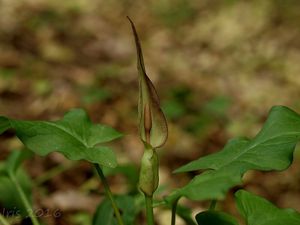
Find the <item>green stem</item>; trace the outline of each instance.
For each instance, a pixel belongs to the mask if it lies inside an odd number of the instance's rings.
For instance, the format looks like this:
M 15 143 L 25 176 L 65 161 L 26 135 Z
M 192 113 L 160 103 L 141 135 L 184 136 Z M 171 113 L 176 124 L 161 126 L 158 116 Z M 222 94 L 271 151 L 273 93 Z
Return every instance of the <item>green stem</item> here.
M 23 190 L 14 174 L 10 173 L 9 172 L 9 176 L 12 181 L 14 184 L 16 188 L 21 200 L 25 207 L 31 220 L 33 225 L 40 225 L 35 215 L 34 216 L 34 212 Z
M 4 216 L 5 215 L 0 214 L 0 223 L 3 225 L 11 225 L 9 223 Z
M 94 165 L 101 180 L 104 186 L 104 187 L 106 194 L 110 200 L 113 208 L 114 210 L 115 215 L 119 225 L 124 225 L 119 209 L 113 197 L 113 195 L 110 189 L 107 181 L 99 164 L 94 164 Z
M 175 225 L 176 221 L 176 217 L 177 203 L 178 205 L 179 198 L 177 198 L 172 204 L 172 212 L 171 221 L 171 225 Z
M 212 200 L 210 205 L 209 210 L 214 210 L 216 206 L 217 201 L 216 200 Z
M 145 194 L 146 211 L 146 213 L 147 225 L 154 225 L 154 221 L 153 206 L 153 197 L 151 196 L 149 196 Z

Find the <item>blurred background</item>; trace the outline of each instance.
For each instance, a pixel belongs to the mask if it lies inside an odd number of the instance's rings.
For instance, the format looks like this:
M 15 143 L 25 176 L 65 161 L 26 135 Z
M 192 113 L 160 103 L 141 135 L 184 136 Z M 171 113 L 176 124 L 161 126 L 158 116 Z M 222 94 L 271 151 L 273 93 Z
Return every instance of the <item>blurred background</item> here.
M 157 89 L 169 126 L 169 138 L 167 143 L 159 152 L 161 160 L 160 182 L 162 186 L 161 195 L 167 194 L 172 188 L 184 185 L 194 174 L 171 175 L 174 169 L 201 156 L 220 150 L 229 138 L 240 136 L 252 137 L 258 132 L 266 118 L 269 110 L 274 105 L 285 105 L 300 113 L 300 4 L 298 0 L 254 0 L 250 1 L 234 0 L 207 0 L 197 1 L 181 0 L 143 1 L 121 0 L 0 0 L 0 114 L 19 119 L 43 119 L 56 120 L 71 108 L 78 107 L 86 109 L 94 122 L 108 124 L 124 133 L 125 137 L 113 143 L 120 164 L 138 167 L 143 148 L 138 137 L 137 120 L 138 77 L 136 67 L 136 53 L 130 26 L 125 16 L 130 16 L 135 23 L 142 43 L 147 72 Z M 71 163 L 59 154 L 51 154 L 44 158 L 36 156 L 24 164 L 33 182 L 35 208 L 62 210 L 62 216 L 42 218 L 48 224 L 88 224 L 101 198 L 99 194 L 103 189 L 89 164 L 83 162 Z M 296 150 L 293 164 L 287 171 L 280 173 L 270 173 L 249 172 L 245 179 L 245 188 L 267 198 L 281 207 L 292 207 L 300 211 L 300 151 Z M 11 150 L 21 148 L 20 142 L 13 137 L 13 133 L 8 132 L 0 138 L 0 159 L 5 160 Z M 108 176 L 114 192 L 125 193 L 130 189 L 123 175 Z M 233 198 L 230 194 L 227 199 L 220 203 L 219 207 L 230 213 L 236 214 Z M 158 210 L 157 220 L 160 225 L 168 224 L 169 211 Z M 207 207 L 207 203 L 185 202 L 197 212 Z

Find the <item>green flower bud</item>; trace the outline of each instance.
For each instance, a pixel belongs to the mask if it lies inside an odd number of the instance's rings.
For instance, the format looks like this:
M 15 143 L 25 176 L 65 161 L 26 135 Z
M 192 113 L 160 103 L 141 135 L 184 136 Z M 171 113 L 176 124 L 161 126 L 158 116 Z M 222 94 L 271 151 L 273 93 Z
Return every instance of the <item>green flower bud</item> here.
M 139 187 L 142 192 L 146 195 L 148 196 L 152 196 L 156 189 L 157 189 L 159 181 L 159 162 L 157 153 L 155 149 L 148 145 L 145 145 L 145 150 L 141 161 L 141 165 L 139 183 Z

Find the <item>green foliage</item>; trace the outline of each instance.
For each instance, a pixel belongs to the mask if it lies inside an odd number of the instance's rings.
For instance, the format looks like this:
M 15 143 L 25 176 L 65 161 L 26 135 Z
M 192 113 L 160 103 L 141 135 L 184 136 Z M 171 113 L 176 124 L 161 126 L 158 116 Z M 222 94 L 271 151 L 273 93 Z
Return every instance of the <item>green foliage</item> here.
M 122 216 L 124 223 L 124 225 L 130 225 L 134 224 L 134 222 L 138 213 L 139 213 L 141 209 L 137 204 L 134 197 L 132 196 L 127 195 L 123 195 L 121 196 L 117 196 L 116 195 L 115 200 L 118 206 L 121 210 L 122 212 Z M 112 207 L 111 203 L 108 199 L 104 199 L 98 207 L 94 215 L 93 224 L 94 225 L 116 225 L 118 224 L 116 219 L 114 216 L 114 211 Z
M 110 147 L 102 146 L 98 146 L 98 144 L 102 144 L 120 137 L 121 134 L 109 126 L 97 124 L 97 125 L 92 124 L 88 116 L 84 110 L 80 109 L 73 109 L 65 115 L 63 119 L 54 122 L 44 121 L 26 121 L 10 119 L 4 117 L 0 117 L 0 127 L 8 128 L 7 121 L 9 121 L 10 127 L 14 129 L 17 135 L 26 147 L 38 154 L 43 156 L 54 151 L 57 151 L 61 153 L 71 160 L 86 160 L 93 163 L 97 163 L 104 166 L 115 167 L 117 164 L 114 154 Z
M 196 215 L 196 219 L 198 224 L 201 225 L 238 225 L 238 223 L 236 219 L 230 215 L 223 212 L 222 212 L 211 210 L 203 212 L 202 212 Z
M 0 202 L 1 206 L 5 209 L 4 213 L 9 213 L 12 217 L 13 215 L 18 216 L 18 215 L 27 216 L 28 214 L 27 209 L 25 208 L 23 203 L 17 193 L 17 190 L 14 184 L 10 179 L 8 176 L 5 176 L 1 175 L 0 178 L 0 193 L 2 193 L 0 196 Z M 32 193 L 31 191 L 32 187 L 32 183 L 28 175 L 22 170 L 18 170 L 16 174 L 16 177 L 21 187 L 26 195 L 28 199 L 32 200 Z M 4 164 L 0 164 L 0 169 L 3 165 Z
M 248 225 L 286 225 L 284 224 L 292 225 L 296 225 L 300 224 L 300 213 L 299 213 L 292 209 L 280 209 L 275 206 L 264 198 L 255 195 L 243 190 L 239 190 L 239 191 L 235 193 L 235 198 L 238 209 L 240 213 L 245 219 Z M 236 219 L 230 215 L 220 211 L 208 210 L 200 213 L 196 215 L 196 219 L 199 225 L 239 225 Z
M 14 176 L 22 189 L 27 198 L 31 203 L 32 195 L 31 190 L 32 186 L 32 182 L 28 175 L 24 171 L 19 168 L 22 162 L 27 158 L 31 156 L 31 152 L 24 150 L 20 151 L 13 151 L 5 162 L 1 162 L 0 167 L 0 194 L 0 203 L 4 209 L 4 214 L 8 213 L 7 216 L 20 216 L 18 215 L 27 216 L 28 212 L 18 194 L 18 191 L 14 183 L 10 177 Z
M 235 195 L 238 209 L 247 222 L 247 225 L 300 225 L 300 214 L 294 210 L 290 209 L 280 209 L 275 206 L 267 200 L 263 198 L 242 190 L 239 190 Z
M 273 107 L 265 124 L 261 131 L 252 139 L 238 138 L 229 141 L 222 151 L 210 155 L 191 162 L 184 166 L 176 170 L 176 172 L 184 172 L 198 170 L 208 170 L 197 176 L 188 184 L 184 187 L 174 192 L 169 197 L 170 201 L 182 196 L 195 200 L 214 199 L 220 199 L 224 198 L 229 188 L 241 183 L 241 179 L 245 172 L 249 170 L 260 170 L 264 171 L 277 170 L 285 170 L 292 162 L 294 148 L 300 136 L 300 116 L 289 108 L 280 106 Z

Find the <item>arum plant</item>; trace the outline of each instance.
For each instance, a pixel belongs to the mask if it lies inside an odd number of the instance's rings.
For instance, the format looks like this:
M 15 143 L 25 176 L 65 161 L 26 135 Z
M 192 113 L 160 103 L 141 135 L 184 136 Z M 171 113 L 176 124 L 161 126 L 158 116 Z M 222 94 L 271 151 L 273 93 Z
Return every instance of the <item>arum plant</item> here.
M 134 37 L 137 53 L 137 67 L 139 75 L 139 99 L 138 108 L 139 130 L 140 138 L 144 145 L 144 153 L 141 162 L 139 185 L 140 190 L 144 193 L 145 197 L 146 208 L 147 224 L 152 225 L 154 224 L 153 208 L 153 194 L 158 187 L 159 179 L 159 162 L 157 152 L 157 148 L 163 146 L 167 139 L 168 133 L 167 123 L 164 115 L 161 109 L 158 96 L 153 84 L 147 75 L 144 63 L 141 45 L 138 36 L 136 29 L 132 20 L 128 17 L 129 21 L 130 21 Z
M 91 163 L 96 169 L 102 182 L 107 195 L 113 207 L 116 218 L 119 225 L 124 225 L 119 208 L 118 208 L 102 170 L 102 166 L 113 168 L 117 166 L 117 163 L 115 155 L 111 148 L 102 144 L 114 140 L 122 136 L 122 134 L 114 129 L 108 126 L 100 124 L 93 124 L 85 111 L 81 109 L 74 109 L 65 114 L 62 120 L 54 121 L 35 121 L 17 120 L 2 116 L 0 116 L 0 134 L 10 128 L 15 130 L 17 136 L 28 149 L 39 155 L 44 156 L 52 152 L 59 152 L 69 159 L 72 160 L 85 160 Z M 32 216 L 33 225 L 38 225 L 36 218 Z M 20 191 L 20 196 L 24 203 L 28 206 L 28 204 L 22 196 Z M 13 174 L 9 172 L 10 177 L 15 181 Z
M 185 165 L 176 170 L 175 172 L 186 172 L 198 170 L 206 170 L 202 174 L 195 176 L 193 180 L 182 188 L 175 189 L 170 195 L 165 198 L 165 204 L 172 210 L 171 225 L 175 225 L 175 221 L 179 199 L 183 197 L 193 200 L 211 200 L 211 205 L 209 210 L 197 214 L 196 219 L 197 223 L 203 225 L 210 225 L 214 224 L 223 225 L 238 225 L 237 219 L 228 214 L 214 210 L 218 201 L 225 197 L 229 189 L 237 185 L 242 183 L 242 177 L 249 170 L 257 170 L 266 171 L 287 169 L 292 163 L 292 156 L 296 144 L 300 138 L 300 115 L 286 107 L 282 106 L 276 106 L 271 109 L 268 119 L 262 129 L 253 139 L 243 138 L 236 138 L 229 141 L 222 151 L 200 158 Z M 141 163 L 139 186 L 146 199 L 147 219 L 148 225 L 154 225 L 152 206 L 152 200 L 153 194 L 158 185 L 158 159 L 156 149 L 164 144 L 167 138 L 168 133 L 166 120 L 160 108 L 159 101 L 155 88 L 146 73 L 142 51 L 137 32 L 132 21 L 128 18 L 131 24 L 135 40 L 137 52 L 137 66 L 139 73 L 139 125 L 140 137 L 144 145 L 144 154 Z M 259 197 L 244 191 L 238 191 L 235 196 L 236 202 L 238 208 L 249 224 L 300 224 L 300 214 L 294 211 L 288 213 L 275 207 Z M 266 223 L 253 220 L 253 215 L 258 215 L 259 210 L 251 210 L 256 208 L 261 208 L 271 218 L 277 214 L 282 216 L 277 216 L 276 221 L 268 219 Z M 187 224 L 194 224 L 194 222 L 186 219 Z
M 84 110 L 80 109 L 74 109 L 65 114 L 62 119 L 55 121 L 35 121 L 17 120 L 0 115 L 0 135 L 8 129 L 14 129 L 17 136 L 29 150 L 39 155 L 44 156 L 55 151 L 60 153 L 70 160 L 84 160 L 90 162 L 95 168 L 102 182 L 107 196 L 98 207 L 94 216 L 93 225 L 133 225 L 144 204 L 146 208 L 147 225 L 154 225 L 153 205 L 153 194 L 157 190 L 159 182 L 159 161 L 157 151 L 166 142 L 168 135 L 167 122 L 161 109 L 157 93 L 151 81 L 146 73 L 141 47 L 136 29 L 132 21 L 128 18 L 131 24 L 137 52 L 137 66 L 139 74 L 139 99 L 138 110 L 140 138 L 144 145 L 144 152 L 141 162 L 138 186 L 144 196 L 128 194 L 117 196 L 113 196 L 103 172 L 103 167 L 114 169 L 118 164 L 113 150 L 105 144 L 122 136 L 123 135 L 111 127 L 101 124 L 93 124 Z M 200 158 L 178 168 L 174 173 L 201 171 L 191 181 L 184 186 L 174 190 L 156 205 L 163 206 L 171 209 L 171 225 L 175 225 L 176 213 L 189 225 L 223 225 L 239 225 L 238 220 L 229 214 L 218 210 L 217 201 L 224 199 L 231 188 L 243 184 L 243 177 L 249 170 L 268 171 L 281 171 L 286 169 L 292 164 L 295 147 L 300 139 L 300 115 L 286 106 L 274 106 L 270 111 L 267 119 L 262 128 L 254 138 L 247 138 L 242 137 L 230 139 L 221 151 Z M 300 225 L 300 214 L 294 210 L 287 210 L 278 208 L 263 198 L 243 190 L 239 190 L 234 195 L 237 208 L 248 225 Z M 24 157 L 20 152 L 12 154 L 6 161 L 4 167 L 0 165 L 0 185 L 6 179 L 15 187 L 24 208 L 31 213 L 29 215 L 34 225 L 39 225 L 40 221 L 33 214 L 30 200 L 22 188 L 22 183 L 18 181 L 16 171 Z M 194 221 L 191 217 L 191 210 L 179 204 L 179 200 L 184 197 L 196 201 L 211 200 L 211 205 L 208 209 L 197 214 Z M 0 215 L 0 223 L 8 225 L 7 219 Z M 145 204 L 142 203 L 145 197 Z

